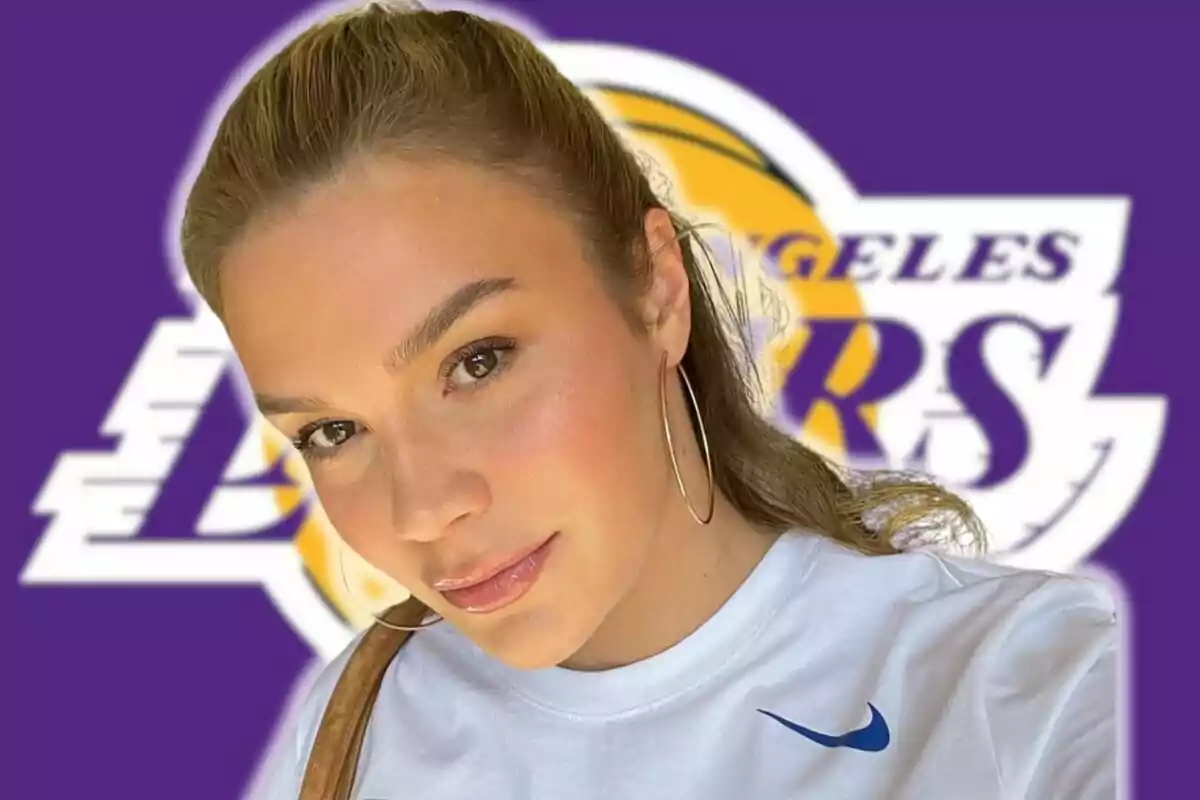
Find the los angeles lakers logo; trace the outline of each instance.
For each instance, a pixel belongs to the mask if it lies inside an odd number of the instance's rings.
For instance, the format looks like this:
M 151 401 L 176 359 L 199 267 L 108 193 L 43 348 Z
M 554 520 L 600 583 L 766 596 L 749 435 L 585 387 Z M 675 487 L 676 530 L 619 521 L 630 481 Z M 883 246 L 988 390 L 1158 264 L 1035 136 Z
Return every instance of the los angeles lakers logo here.
M 1119 271 L 1130 204 L 1123 198 L 864 197 L 800 128 L 745 89 L 698 67 L 662 55 L 618 46 L 551 43 L 544 46 L 565 73 L 591 94 L 636 148 L 654 157 L 675 202 L 696 222 L 716 254 L 718 277 L 741 287 L 727 295 L 746 312 L 767 378 L 767 410 L 783 428 L 854 466 L 912 467 L 935 474 L 972 501 L 992 533 L 995 559 L 1066 570 L 1084 559 L 1115 529 L 1134 504 L 1155 462 L 1166 405 L 1161 398 L 1094 396 L 1093 388 L 1112 341 L 1120 299 L 1111 291 Z M 193 316 L 159 320 L 101 427 L 117 443 L 110 452 L 64 452 L 33 504 L 48 524 L 21 577 L 26 584 L 261 584 L 293 627 L 325 658 L 336 654 L 373 611 L 403 594 L 341 546 L 309 493 L 300 460 L 252 414 L 231 349 L 218 322 L 198 303 Z

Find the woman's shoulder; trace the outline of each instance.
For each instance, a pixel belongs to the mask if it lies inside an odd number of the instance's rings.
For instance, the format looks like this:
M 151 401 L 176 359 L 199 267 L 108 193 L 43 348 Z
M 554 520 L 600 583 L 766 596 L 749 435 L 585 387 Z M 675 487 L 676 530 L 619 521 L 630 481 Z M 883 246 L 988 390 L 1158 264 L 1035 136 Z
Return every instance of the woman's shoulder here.
M 1119 622 L 1124 605 L 1118 583 L 1097 568 L 1081 568 L 1069 573 L 1015 566 L 997 560 L 928 549 L 883 556 L 862 555 L 830 541 L 819 545 L 807 592 L 794 607 L 795 625 L 827 640 L 806 643 L 808 652 L 827 652 L 840 664 L 868 664 L 858 683 L 877 687 L 882 706 L 939 708 L 952 742 L 956 736 L 974 735 L 991 749 L 999 779 L 1014 797 L 1113 797 L 1117 783 L 1117 740 L 1124 651 Z M 818 624 L 803 621 L 814 606 L 822 609 Z
M 363 631 L 355 635 L 347 645 L 332 659 L 319 668 L 303 687 L 299 696 L 300 700 L 295 714 L 296 723 L 298 756 L 306 757 L 326 709 L 351 658 L 361 645 L 367 631 Z
M 272 800 L 297 797 L 305 766 L 326 708 L 346 667 L 365 635 L 365 631 L 358 634 L 333 658 L 324 662 L 319 661 L 297 680 L 279 726 L 272 739 L 270 746 L 246 795 L 244 800 Z
M 954 648 L 959 641 L 975 652 L 962 656 L 962 678 L 974 686 L 1001 780 L 1018 797 L 1115 797 L 1119 775 L 1117 746 L 1123 659 L 1121 627 L 1122 596 L 1117 582 L 1096 568 L 1082 568 L 1070 573 L 1019 567 L 988 560 L 927 553 L 919 555 L 935 570 L 945 574 L 945 586 L 935 599 L 957 622 L 943 638 L 945 653 L 964 652 L 969 648 Z
M 823 629 L 861 631 L 931 657 L 961 651 L 964 658 L 987 653 L 988 673 L 998 678 L 1004 673 L 1046 674 L 1054 662 L 1082 670 L 1101 658 L 1113 658 L 1119 646 L 1122 597 L 1117 582 L 1095 568 L 1079 569 L 1071 573 L 1014 566 L 994 559 L 927 549 L 882 556 L 864 555 L 827 540 L 816 545 L 816 554 L 802 589 L 792 596 L 795 625 L 806 626 L 812 607 L 822 608 Z
M 917 548 L 886 556 L 866 555 L 826 538 L 818 544 L 817 569 L 813 569 L 813 578 L 818 582 L 845 587 L 862 587 L 864 595 L 903 604 L 939 603 L 1018 608 L 1028 612 L 1053 611 L 1114 619 L 1121 604 L 1121 597 L 1117 582 L 1096 567 L 1082 567 L 1069 572 L 1009 564 L 1000 557 L 964 554 L 941 548 Z

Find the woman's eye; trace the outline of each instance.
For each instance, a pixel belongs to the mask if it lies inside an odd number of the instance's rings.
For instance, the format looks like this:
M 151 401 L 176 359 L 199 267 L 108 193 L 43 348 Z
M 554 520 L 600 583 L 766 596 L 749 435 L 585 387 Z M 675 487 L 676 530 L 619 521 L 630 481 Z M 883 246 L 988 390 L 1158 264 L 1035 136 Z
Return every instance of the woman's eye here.
M 487 379 L 492 378 L 506 366 L 515 346 L 510 341 L 489 341 L 471 344 L 452 359 L 446 376 L 453 389 L 464 388 L 473 388 Z
M 499 364 L 499 357 L 496 351 L 490 349 L 476 353 L 461 361 L 456 368 L 456 372 L 451 375 L 465 381 L 482 380 Z M 457 375 L 461 370 L 461 376 Z
M 310 457 L 322 457 L 328 455 L 355 436 L 359 431 L 359 426 L 354 422 L 342 420 L 318 423 L 311 425 L 301 430 L 294 443 L 298 450 Z

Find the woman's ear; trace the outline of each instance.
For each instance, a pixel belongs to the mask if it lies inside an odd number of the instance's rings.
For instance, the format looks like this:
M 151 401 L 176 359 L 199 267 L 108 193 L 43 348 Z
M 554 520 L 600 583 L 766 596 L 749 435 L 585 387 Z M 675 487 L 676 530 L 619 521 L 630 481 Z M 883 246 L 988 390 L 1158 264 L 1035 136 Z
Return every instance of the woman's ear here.
M 690 291 L 690 280 L 685 266 L 681 243 L 670 216 L 664 209 L 654 208 L 647 212 L 644 221 L 644 235 L 648 247 L 651 273 L 648 291 L 642 301 L 643 320 L 650 336 L 668 356 L 668 366 L 675 366 L 682 358 L 687 346 L 691 326 Z

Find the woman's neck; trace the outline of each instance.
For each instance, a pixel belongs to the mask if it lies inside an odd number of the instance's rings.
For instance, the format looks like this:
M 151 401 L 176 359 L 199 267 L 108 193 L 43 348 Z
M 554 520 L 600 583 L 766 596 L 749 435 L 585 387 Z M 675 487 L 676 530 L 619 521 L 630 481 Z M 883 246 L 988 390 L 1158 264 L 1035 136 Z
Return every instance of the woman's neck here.
M 583 647 L 560 665 L 565 668 L 590 671 L 614 668 L 640 661 L 665 651 L 697 630 L 733 595 L 765 555 L 780 534 L 764 532 L 748 522 L 719 494 L 711 524 L 700 526 L 687 512 L 666 514 L 635 583 Z

